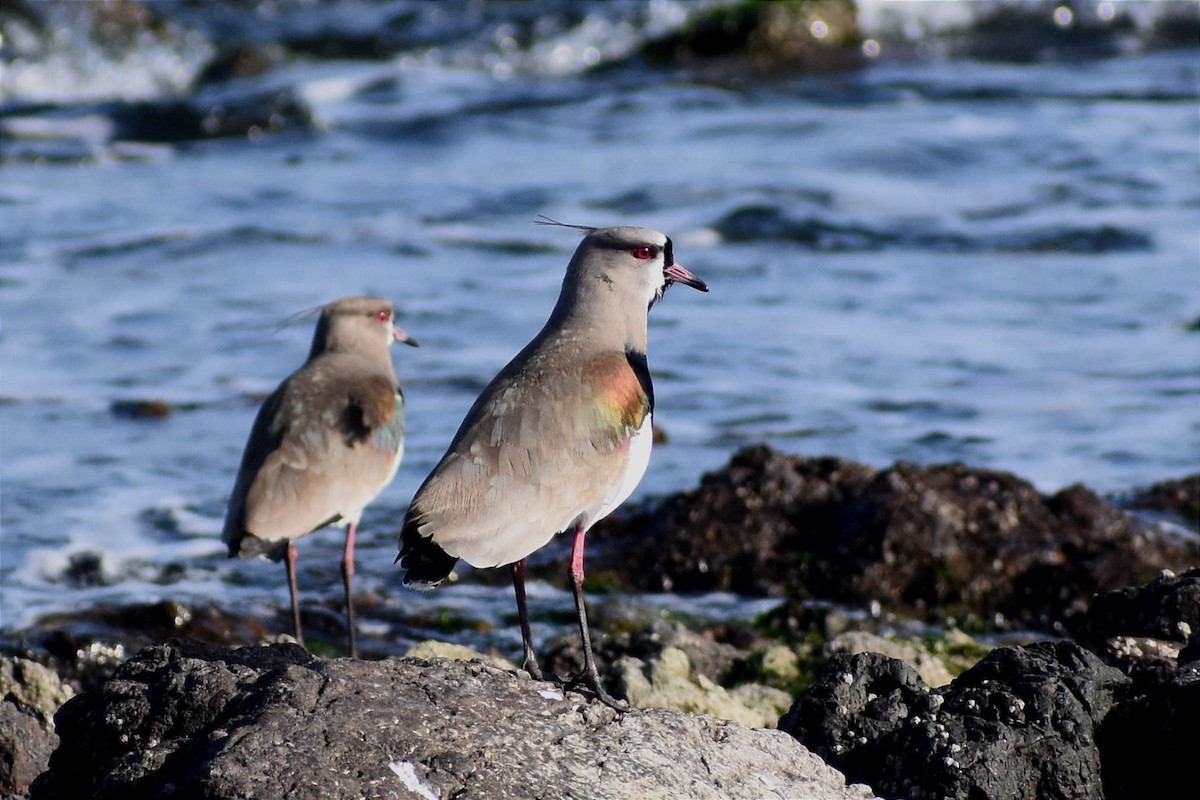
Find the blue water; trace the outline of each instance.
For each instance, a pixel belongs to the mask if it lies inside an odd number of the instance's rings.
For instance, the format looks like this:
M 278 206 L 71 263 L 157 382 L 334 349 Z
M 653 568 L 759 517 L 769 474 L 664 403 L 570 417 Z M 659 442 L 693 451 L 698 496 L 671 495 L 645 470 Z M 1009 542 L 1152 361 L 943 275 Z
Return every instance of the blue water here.
M 403 591 L 393 560 L 402 511 L 482 386 L 543 324 L 576 241 L 572 232 L 530 224 L 539 213 L 574 224 L 644 224 L 672 235 L 678 260 L 711 284 L 710 295 L 675 287 L 652 313 L 650 357 L 660 426 L 667 432 L 634 501 L 691 488 L 742 445 L 765 440 L 787 451 L 874 463 L 958 461 L 1015 472 L 1047 492 L 1078 481 L 1111 493 L 1196 471 L 1200 448 L 1200 180 L 1197 52 L 1189 49 L 1073 63 L 988 64 L 967 60 L 887 61 L 847 74 L 747 79 L 737 91 L 662 71 L 509 73 L 441 62 L 427 52 L 383 61 L 295 62 L 270 76 L 295 87 L 317 114 L 312 130 L 175 145 L 114 142 L 106 118 L 68 103 L 9 116 L 0 175 L 0 420 L 3 438 L 0 626 L 12 629 L 44 613 L 106 600 L 203 599 L 262 614 L 287 603 L 279 566 L 226 560 L 219 538 L 224 505 L 257 404 L 306 355 L 311 323 L 282 324 L 295 313 L 348 293 L 390 296 L 422 348 L 393 354 L 408 397 L 409 448 L 396 480 L 369 511 L 360 534 L 359 581 L 391 607 L 510 611 L 510 590 L 464 582 L 423 596 Z M 322 532 L 301 544 L 302 594 L 337 603 L 339 533 Z M 99 553 L 107 585 L 78 588 L 63 577 L 72 555 Z M 130 419 L 111 412 L 115 401 L 165 399 L 175 411 L 163 419 Z M 534 587 L 534 607 L 570 604 L 556 589 Z M 365 609 L 367 631 L 387 629 Z

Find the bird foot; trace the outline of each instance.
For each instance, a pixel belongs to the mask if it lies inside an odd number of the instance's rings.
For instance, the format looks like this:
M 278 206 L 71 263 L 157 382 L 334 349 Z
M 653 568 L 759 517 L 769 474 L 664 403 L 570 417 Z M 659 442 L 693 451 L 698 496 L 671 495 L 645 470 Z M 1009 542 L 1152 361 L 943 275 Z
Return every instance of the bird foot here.
M 628 703 L 613 698 L 601 685 L 598 673 L 594 670 L 584 670 L 566 679 L 556 678 L 564 692 L 577 690 L 581 686 L 589 690 L 599 701 L 620 713 L 626 713 L 632 709 Z
M 546 680 L 539 666 L 535 660 L 527 658 L 522 665 L 522 669 L 530 675 L 532 679 L 541 682 Z M 552 677 L 557 681 L 557 675 Z

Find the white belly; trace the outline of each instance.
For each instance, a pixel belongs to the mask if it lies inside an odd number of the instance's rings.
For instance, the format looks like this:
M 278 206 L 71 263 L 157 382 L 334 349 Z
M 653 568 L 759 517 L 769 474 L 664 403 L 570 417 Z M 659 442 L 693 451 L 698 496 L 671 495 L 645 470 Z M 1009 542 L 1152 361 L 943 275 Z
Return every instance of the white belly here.
M 648 414 L 640 427 L 629 440 L 627 467 L 622 477 L 611 489 L 600 504 L 584 511 L 579 518 L 585 530 L 607 516 L 624 502 L 633 492 L 644 475 L 648 466 L 653 442 L 653 430 L 652 415 Z

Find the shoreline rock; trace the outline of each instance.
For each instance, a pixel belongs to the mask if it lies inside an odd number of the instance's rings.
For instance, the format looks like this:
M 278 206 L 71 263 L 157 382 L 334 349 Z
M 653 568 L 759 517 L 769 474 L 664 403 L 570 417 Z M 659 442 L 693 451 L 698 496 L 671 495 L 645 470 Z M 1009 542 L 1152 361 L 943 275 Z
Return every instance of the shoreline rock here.
M 1188 761 L 1183 748 L 1200 716 L 1200 578 L 1195 542 L 1185 536 L 1154 537 L 1155 531 L 1079 486 L 1046 498 L 1015 476 L 951 465 L 880 470 L 836 459 L 803 459 L 760 447 L 743 451 L 692 491 L 604 525 L 592 567 L 612 586 L 626 586 L 603 570 L 646 579 L 649 552 L 658 552 L 677 588 L 745 588 L 786 594 L 786 602 L 760 619 L 691 626 L 598 594 L 593 607 L 599 658 L 608 689 L 640 706 L 665 706 L 769 727 L 791 706 L 783 722 L 796 730 L 797 708 L 843 705 L 840 721 L 891 766 L 888 773 L 845 759 L 850 735 L 831 730 L 804 741 L 816 748 L 841 742 L 843 755 L 821 752 L 884 795 L 915 786 L 952 795 L 972 788 L 998 798 L 1013 786 L 981 783 L 956 753 L 944 753 L 955 765 L 929 761 L 950 736 L 970 736 L 982 761 L 1008 758 L 1028 781 L 1094 797 L 1096 763 L 1100 763 L 1106 798 L 1131 797 Z M 50 724 L 49 713 L 73 688 L 89 699 L 66 703 L 60 722 L 85 703 L 100 718 L 151 713 L 121 694 L 172 637 L 206 640 L 168 645 L 177 655 L 155 675 L 191 676 L 190 694 L 216 692 L 197 710 L 195 698 L 155 695 L 156 715 L 222 713 L 214 709 L 247 687 L 237 683 L 247 666 L 217 647 L 270 640 L 273 623 L 215 608 L 167 601 L 57 615 L 24 632 L 6 633 L 0 725 L 0 795 L 20 797 L 53 756 L 60 765 L 84 759 L 83 745 Z M 1083 698 L 1089 690 L 1114 699 L 1070 724 L 1089 731 L 1087 741 L 1053 736 L 1039 759 L 1076 767 L 1080 780 L 1033 774 L 1031 763 L 1002 749 L 1029 732 L 999 712 L 985 725 L 977 719 L 983 701 L 999 703 L 1011 694 L 1041 709 L 1033 684 Z M 1038 602 L 1071 611 L 1043 629 L 1072 635 L 1076 641 L 1032 642 L 1028 634 L 1004 633 L 977 609 L 971 615 L 988 639 L 926 625 L 980 598 L 1021 597 L 1012 587 L 1036 577 L 1042 584 Z M 998 595 L 969 591 L 954 569 L 939 576 L 941 587 L 959 587 L 956 603 L 887 603 L 862 587 L 900 587 L 948 552 L 969 566 L 995 554 L 988 547 L 1008 554 Z M 332 663 L 371 682 L 400 662 L 444 676 L 454 671 L 440 660 L 325 661 L 294 646 L 271 645 L 252 658 L 258 681 L 277 682 L 279 670 L 326 670 Z M 111 782 L 154 773 L 197 749 L 222 747 L 206 727 L 207 741 L 175 742 L 180 752 L 155 749 L 96 768 Z M 376 635 L 372 656 L 397 656 L 418 636 L 437 635 L 438 627 L 379 609 L 389 631 L 404 629 L 403 648 Z M 543 668 L 567 675 L 578 663 L 574 631 L 544 645 Z M 883 711 L 840 697 L 846 677 L 891 685 Z M 507 692 L 518 674 L 496 666 L 466 666 L 484 698 Z M 470 650 L 419 644 L 415 653 L 472 658 Z M 945 718 L 957 698 L 976 699 L 973 713 Z M 1177 560 L 1147 582 L 1117 580 Z M 812 595 L 837 593 L 836 581 L 847 581 L 849 603 Z M 673 732 L 692 726 L 645 712 Z M 53 676 L 57 694 L 42 692 L 41 674 Z M 53 768 L 38 780 L 52 787 L 62 780 Z M 1063 664 L 1079 670 L 1083 684 L 1070 683 Z M 990 690 L 980 690 L 978 676 L 991 669 Z M 470 711 L 434 703 L 448 717 Z M 184 723 L 154 716 L 150 727 Z M 900 717 L 899 706 L 927 711 Z M 813 545 L 840 532 L 843 541 Z M 1000 642 L 1020 645 L 986 652 Z M 1163 491 L 1179 495 L 1173 481 Z
M 864 786 L 847 787 L 842 776 L 785 734 L 668 710 L 635 711 L 622 715 L 578 695 L 481 662 L 409 659 L 372 662 L 316 659 L 295 644 L 231 649 L 178 640 L 141 651 L 97 691 L 70 700 L 57 715 L 62 742 L 47 771 L 32 787 L 31 800 L 159 797 L 164 790 L 188 798 L 290 797 L 295 798 L 477 798 L 582 797 L 603 799 L 808 797 L 823 800 L 873 797 Z
M 593 539 L 600 546 L 588 569 L 591 575 L 620 589 L 648 591 L 728 591 L 742 594 L 817 598 L 855 605 L 880 604 L 885 610 L 930 622 L 998 630 L 1025 628 L 1061 635 L 1077 627 L 1091 594 L 1145 582 L 1163 569 L 1181 570 L 1200 562 L 1200 540 L 1167 540 L 1126 512 L 1079 484 L 1045 497 L 1029 482 L 1010 473 L 955 464 L 923 466 L 900 462 L 883 471 L 838 459 L 788 456 L 762 444 L 737 452 L 726 466 L 704 476 L 698 489 L 673 495 L 653 506 L 596 527 Z

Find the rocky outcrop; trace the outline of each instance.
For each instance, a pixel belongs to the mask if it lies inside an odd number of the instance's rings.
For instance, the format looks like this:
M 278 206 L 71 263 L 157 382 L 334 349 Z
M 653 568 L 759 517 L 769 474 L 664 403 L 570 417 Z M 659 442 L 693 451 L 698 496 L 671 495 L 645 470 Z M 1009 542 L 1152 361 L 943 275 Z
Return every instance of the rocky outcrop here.
M 578 695 L 481 662 L 405 659 L 373 662 L 317 659 L 294 644 L 232 649 L 179 641 L 146 649 L 131 659 L 102 688 L 70 700 L 56 717 L 62 742 L 31 794 L 32 800 L 172 797 L 203 798 L 287 797 L 292 798 L 560 798 L 811 798 L 815 800 L 871 797 L 865 787 L 846 787 L 843 777 L 786 734 L 665 710 L 618 712 Z
M 1200 566 L 1178 575 L 1166 570 L 1147 584 L 1107 591 L 1092 598 L 1083 621 L 1081 639 L 1110 663 L 1120 668 L 1140 683 L 1157 684 L 1172 677 L 1180 663 L 1200 660 Z
M 854 780 L 870 784 L 881 796 L 957 798 L 976 800 L 1032 800 L 1046 798 L 1104 798 L 1103 756 L 1097 735 L 1129 679 L 1074 643 L 1043 643 L 1017 648 L 999 648 L 944 689 L 931 691 L 909 665 L 875 653 L 832 657 L 820 681 L 800 698 L 779 725 Z
M 878 602 L 888 611 L 929 619 L 1062 632 L 1072 630 L 1092 593 L 1143 582 L 1165 568 L 1182 569 L 1200 561 L 1200 548 L 1195 541 L 1168 540 L 1151 532 L 1130 515 L 1079 485 L 1046 497 L 1014 474 L 957 465 L 918 466 L 901 462 L 884 471 L 836 459 L 789 456 L 760 445 L 737 453 L 725 468 L 705 476 L 699 489 L 671 496 L 655 508 L 596 529 L 596 539 L 614 541 L 595 556 L 588 571 L 625 588 L 645 590 L 714 590 L 828 599 L 852 604 Z
M 815 684 L 801 695 L 779 724 L 853 780 L 865 782 L 884 797 L 1015 798 L 1042 800 L 1065 797 L 1116 800 L 1173 796 L 1187 783 L 1200 733 L 1200 624 L 1200 568 L 1179 575 L 1165 572 L 1147 584 L 1113 591 L 1094 597 L 1083 624 L 1084 637 L 1099 655 L 1066 641 L 998 648 L 946 686 L 931 690 L 910 665 L 874 652 L 833 655 Z

